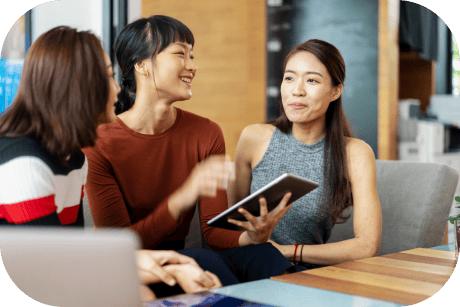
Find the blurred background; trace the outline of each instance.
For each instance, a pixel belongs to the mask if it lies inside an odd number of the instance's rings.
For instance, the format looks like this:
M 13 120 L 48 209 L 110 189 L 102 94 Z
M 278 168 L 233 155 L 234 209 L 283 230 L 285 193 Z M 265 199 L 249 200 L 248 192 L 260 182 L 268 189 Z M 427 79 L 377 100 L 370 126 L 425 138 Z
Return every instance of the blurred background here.
M 24 58 L 31 43 L 42 33 L 58 25 L 67 25 L 91 31 L 101 38 L 106 49 L 115 64 L 111 45 L 123 26 L 138 18 L 158 14 L 168 15 L 177 18 L 191 29 L 195 37 L 194 53 L 198 70 L 193 87 L 193 98 L 189 101 L 177 103 L 179 107 L 209 118 L 220 125 L 224 133 L 228 154 L 233 157 L 241 131 L 249 124 L 259 123 L 278 117 L 283 61 L 290 49 L 308 39 L 317 38 L 333 43 L 341 52 L 346 62 L 347 74 L 343 95 L 345 112 L 358 137 L 370 145 L 378 159 L 436 162 L 447 164 L 460 172 L 460 61 L 458 47 L 448 27 L 435 13 L 418 4 L 396 0 L 244 0 L 222 1 L 196 0 L 192 1 L 174 0 L 59 0 L 41 4 L 28 12 L 13 25 L 2 48 L 0 63 L 0 114 L 10 105 L 16 93 Z

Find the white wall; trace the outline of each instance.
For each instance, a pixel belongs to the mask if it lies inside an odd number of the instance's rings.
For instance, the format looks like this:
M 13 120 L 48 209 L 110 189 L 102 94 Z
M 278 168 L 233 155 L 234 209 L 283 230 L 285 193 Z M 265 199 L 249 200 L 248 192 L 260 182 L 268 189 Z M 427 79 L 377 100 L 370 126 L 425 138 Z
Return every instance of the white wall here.
M 128 23 L 130 23 L 140 18 L 141 18 L 141 0 L 128 0 Z
M 79 30 L 89 30 L 91 31 L 100 38 L 102 38 L 103 21 L 102 0 L 56 0 L 40 4 L 32 10 L 32 42 L 43 33 L 57 26 L 65 25 L 77 28 Z

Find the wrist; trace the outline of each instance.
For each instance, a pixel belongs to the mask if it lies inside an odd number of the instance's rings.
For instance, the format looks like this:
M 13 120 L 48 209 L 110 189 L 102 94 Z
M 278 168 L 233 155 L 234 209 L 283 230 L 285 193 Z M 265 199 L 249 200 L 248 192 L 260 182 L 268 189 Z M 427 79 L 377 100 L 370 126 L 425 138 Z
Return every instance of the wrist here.
M 290 261 L 292 262 L 294 261 L 294 257 L 295 245 L 285 245 L 283 246 L 283 250 L 282 252 L 285 257 Z
M 253 244 L 258 244 L 252 240 L 248 234 L 248 232 L 247 231 L 243 231 L 240 236 L 238 242 L 240 247 L 241 246 L 245 246 Z
M 171 214 L 175 218 L 176 222 L 184 212 L 188 211 L 195 202 L 196 198 L 190 193 L 186 187 L 182 186 L 173 193 L 168 199 L 168 208 Z

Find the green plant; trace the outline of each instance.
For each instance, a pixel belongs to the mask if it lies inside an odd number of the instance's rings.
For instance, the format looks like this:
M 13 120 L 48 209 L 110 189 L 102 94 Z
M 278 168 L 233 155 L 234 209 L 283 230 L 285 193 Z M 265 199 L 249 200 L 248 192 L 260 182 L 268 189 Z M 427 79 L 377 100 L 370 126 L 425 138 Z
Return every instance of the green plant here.
M 449 220 L 453 225 L 455 220 L 460 220 L 460 214 L 455 217 L 451 217 L 446 219 L 447 220 Z M 459 203 L 460 203 L 460 196 L 456 196 L 455 199 L 456 202 Z M 458 208 L 460 208 L 460 206 L 455 207 Z

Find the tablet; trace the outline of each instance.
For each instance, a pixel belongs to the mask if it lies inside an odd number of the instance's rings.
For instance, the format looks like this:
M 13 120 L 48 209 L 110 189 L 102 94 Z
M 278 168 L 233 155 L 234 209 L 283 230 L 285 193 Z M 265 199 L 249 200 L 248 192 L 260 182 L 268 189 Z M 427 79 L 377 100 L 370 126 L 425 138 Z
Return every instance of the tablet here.
M 291 174 L 285 173 L 257 191 L 242 200 L 206 223 L 210 226 L 233 230 L 245 231 L 245 229 L 233 224 L 226 222 L 229 218 L 242 221 L 246 221 L 246 218 L 242 214 L 238 212 L 238 208 L 243 208 L 255 216 L 260 216 L 260 207 L 259 198 L 265 197 L 267 204 L 267 208 L 269 212 L 275 208 L 280 202 L 284 195 L 290 191 L 292 194 L 288 203 L 289 204 L 310 192 L 318 187 L 319 183 Z

